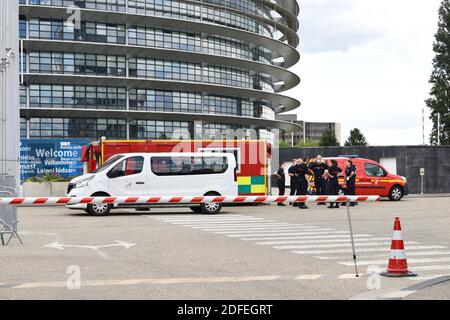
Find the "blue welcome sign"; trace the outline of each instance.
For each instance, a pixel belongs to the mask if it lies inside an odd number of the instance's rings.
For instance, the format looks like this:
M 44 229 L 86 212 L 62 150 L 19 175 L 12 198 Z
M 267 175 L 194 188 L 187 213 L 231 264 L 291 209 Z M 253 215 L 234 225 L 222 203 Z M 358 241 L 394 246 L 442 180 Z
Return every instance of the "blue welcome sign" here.
M 45 175 L 55 175 L 68 178 L 83 174 L 83 164 L 81 161 L 82 151 L 81 153 L 82 146 L 90 143 L 89 139 L 66 139 L 62 140 L 48 139 L 22 139 L 20 147 L 20 157 L 21 179 L 23 181 L 32 177 L 41 177 Z

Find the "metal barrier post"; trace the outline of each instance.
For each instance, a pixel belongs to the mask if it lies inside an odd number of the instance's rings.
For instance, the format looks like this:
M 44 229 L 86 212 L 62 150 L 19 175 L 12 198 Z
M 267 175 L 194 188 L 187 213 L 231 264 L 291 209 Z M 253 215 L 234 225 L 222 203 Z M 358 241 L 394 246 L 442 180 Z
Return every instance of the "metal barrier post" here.
M 358 269 L 357 264 L 357 259 L 355 246 L 354 237 L 353 231 L 351 218 L 350 211 L 350 205 L 351 203 L 348 199 L 346 203 L 346 208 L 348 219 L 350 235 L 352 247 L 353 257 L 355 268 L 355 273 L 356 277 L 359 277 Z
M 17 232 L 17 208 L 13 206 L 0 206 L 0 239 L 3 246 L 8 245 L 12 239 L 12 238 L 16 237 L 22 245 L 23 243 Z M 8 176 L 0 176 L 0 197 L 12 197 L 16 195 L 16 190 L 14 187 L 14 177 Z M 6 240 L 5 236 L 9 236 Z

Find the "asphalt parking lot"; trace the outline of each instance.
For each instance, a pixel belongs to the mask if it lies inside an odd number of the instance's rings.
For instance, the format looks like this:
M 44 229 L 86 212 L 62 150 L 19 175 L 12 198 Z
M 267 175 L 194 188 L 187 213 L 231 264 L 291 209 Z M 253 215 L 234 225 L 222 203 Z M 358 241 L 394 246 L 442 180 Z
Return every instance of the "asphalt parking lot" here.
M 348 231 L 348 222 L 345 208 L 330 210 L 312 203 L 309 210 L 274 206 L 226 207 L 221 214 L 214 216 L 194 214 L 187 208 L 153 209 L 149 212 L 136 212 L 130 209 L 117 210 L 109 217 L 91 217 L 82 212 L 68 210 L 60 207 L 19 208 L 19 232 L 24 242 L 23 246 L 14 240 L 8 247 L 0 247 L 1 264 L 0 275 L 0 299 L 325 299 L 380 298 L 386 293 L 397 299 L 399 290 L 450 274 L 450 197 L 433 198 L 407 198 L 400 202 L 363 203 L 351 210 L 361 277 L 355 277 Z M 412 270 L 418 273 L 419 277 L 398 279 L 379 277 L 373 270 L 381 270 L 387 266 L 393 222 L 396 216 L 401 217 L 407 257 Z M 450 298 L 448 281 L 404 294 L 405 298 L 440 299 Z

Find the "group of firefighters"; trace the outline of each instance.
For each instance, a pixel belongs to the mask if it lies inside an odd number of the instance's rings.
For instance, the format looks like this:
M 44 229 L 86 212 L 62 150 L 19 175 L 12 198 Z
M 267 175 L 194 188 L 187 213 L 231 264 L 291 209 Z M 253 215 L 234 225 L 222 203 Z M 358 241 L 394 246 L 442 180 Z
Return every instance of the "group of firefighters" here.
M 337 160 L 331 160 L 330 164 L 322 159 L 322 156 L 318 155 L 315 159 L 308 164 L 306 159 L 294 159 L 292 166 L 288 169 L 288 173 L 290 180 L 291 196 L 299 196 L 308 194 L 308 175 L 314 176 L 314 186 L 316 191 L 316 195 L 338 195 L 340 187 L 338 177 L 339 173 L 343 172 L 343 168 L 339 168 Z M 345 193 L 348 195 L 356 195 L 355 188 L 356 172 L 356 168 L 351 160 L 346 160 L 345 177 L 346 184 Z M 284 196 L 286 187 L 285 170 L 285 165 L 281 164 L 276 174 L 280 196 Z M 303 209 L 309 209 L 304 202 L 295 202 L 290 204 Z M 328 208 L 340 208 L 339 203 L 330 203 Z M 279 206 L 285 206 L 285 203 L 278 203 Z M 357 203 L 350 203 L 351 206 L 355 206 Z M 326 205 L 319 202 L 318 205 Z

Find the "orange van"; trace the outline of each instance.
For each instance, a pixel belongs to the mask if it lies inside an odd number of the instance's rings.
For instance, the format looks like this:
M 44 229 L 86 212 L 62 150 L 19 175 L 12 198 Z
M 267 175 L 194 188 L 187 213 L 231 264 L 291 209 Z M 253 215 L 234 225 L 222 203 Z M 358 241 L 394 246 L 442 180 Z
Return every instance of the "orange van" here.
M 399 201 L 405 196 L 409 194 L 408 186 L 406 178 L 402 176 L 390 173 L 381 165 L 373 160 L 361 158 L 344 157 L 343 156 L 332 158 L 333 157 L 322 158 L 329 164 L 332 159 L 334 159 L 338 162 L 338 166 L 344 171 L 339 176 L 339 181 L 341 188 L 345 189 L 345 175 L 346 161 L 351 160 L 356 168 L 357 175 L 355 181 L 356 195 L 378 195 L 382 197 L 387 197 L 393 201 Z

